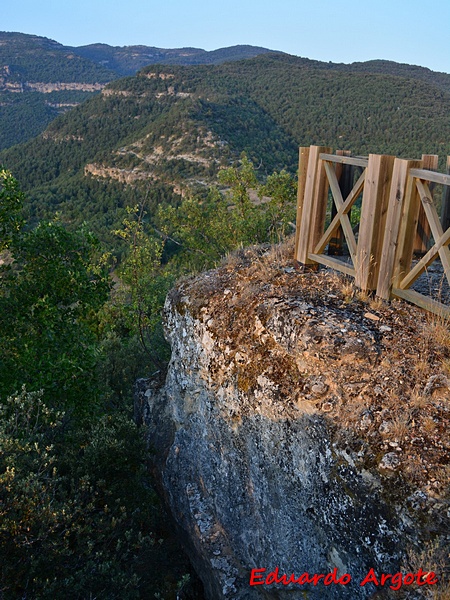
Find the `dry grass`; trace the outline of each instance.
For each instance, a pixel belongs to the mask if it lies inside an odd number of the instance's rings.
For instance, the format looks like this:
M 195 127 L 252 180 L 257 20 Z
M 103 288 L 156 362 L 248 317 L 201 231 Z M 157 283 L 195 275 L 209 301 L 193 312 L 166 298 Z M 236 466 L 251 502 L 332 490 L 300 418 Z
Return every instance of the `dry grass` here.
M 417 386 L 415 386 L 411 393 L 409 401 L 409 407 L 412 409 L 416 409 L 420 410 L 430 406 L 430 398 L 422 393 L 422 391 L 417 389 Z M 420 370 L 419 373 L 420 375 Z
M 431 417 L 426 416 L 422 421 L 422 425 L 423 431 L 430 435 L 434 434 L 437 428 L 437 424 L 435 420 Z
M 444 316 L 430 315 L 427 321 L 427 326 L 424 331 L 424 334 L 427 335 L 435 341 L 442 349 L 450 351 L 450 319 Z
M 343 299 L 344 303 L 349 304 L 354 298 L 356 293 L 356 289 L 353 283 L 351 282 L 343 282 L 341 289 L 341 292 L 343 296 Z
M 284 264 L 292 258 L 294 249 L 294 242 L 295 244 L 294 235 L 288 238 L 277 244 L 272 245 L 268 252 L 263 255 L 264 260 L 270 261 L 273 264 Z
M 356 296 L 359 301 L 364 303 L 368 303 L 370 301 L 371 297 L 368 291 L 364 290 L 359 290 L 356 292 Z
M 443 489 L 448 488 L 450 485 L 450 465 L 448 464 L 442 467 L 438 468 L 435 473 L 435 477 L 436 479 L 440 484 Z
M 445 375 L 450 376 L 450 358 L 443 358 L 442 363 L 442 370 Z
M 383 299 L 376 297 L 373 298 L 370 298 L 369 303 L 369 308 L 374 311 L 376 311 L 381 310 L 384 305 Z
M 418 376 L 421 377 L 428 373 L 429 369 L 429 365 L 427 359 L 425 358 L 419 358 L 414 364 L 414 369 Z
M 240 250 L 233 250 L 225 255 L 221 261 L 219 266 L 226 266 L 230 268 L 235 268 L 241 263 L 242 259 L 240 256 Z
M 295 314 L 290 325 L 288 309 L 282 314 L 288 327 L 305 327 L 319 330 L 317 341 L 314 336 L 298 346 L 293 345 L 286 352 L 295 364 L 302 363 L 301 378 L 320 374 L 327 383 L 333 407 L 326 417 L 336 422 L 343 434 L 356 432 L 368 440 L 372 452 L 376 456 L 398 443 L 403 473 L 408 484 L 417 490 L 427 485 L 428 474 L 445 463 L 449 456 L 448 415 L 444 401 L 449 392 L 441 385 L 431 386 L 426 394 L 427 384 L 437 376 L 440 384 L 450 370 L 450 335 L 447 321 L 441 317 L 427 315 L 420 309 L 400 301 L 388 303 L 357 290 L 353 279 L 334 271 L 321 269 L 317 271 L 297 270 L 293 257 L 293 238 L 287 242 L 244 249 L 231 253 L 214 279 L 216 287 L 212 303 L 220 336 L 226 335 L 231 341 L 226 343 L 240 349 L 251 343 L 249 354 L 258 357 L 252 365 L 254 372 L 247 380 L 252 381 L 265 369 L 273 369 L 274 361 L 266 341 L 249 335 L 254 329 L 255 315 L 259 315 L 262 306 L 277 304 L 275 299 L 286 300 L 280 306 L 305 302 L 313 306 L 314 318 L 302 312 Z M 361 335 L 370 355 L 356 353 L 350 362 L 345 353 L 340 357 L 339 348 Z M 290 379 L 284 368 L 277 369 L 276 384 L 286 390 L 286 397 L 295 392 L 295 377 Z M 377 319 L 367 319 L 366 313 L 375 312 Z M 314 408 L 328 402 L 324 397 Z M 224 288 L 233 292 L 224 295 Z M 234 308 L 231 316 L 227 306 Z M 370 356 L 372 343 L 375 353 Z
M 407 411 L 405 413 L 397 415 L 391 422 L 390 432 L 390 436 L 399 442 L 404 440 L 404 438 L 408 435 L 410 427 L 409 428 L 410 417 Z
M 403 567 L 405 571 L 416 573 L 420 568 L 424 571 L 435 573 L 438 579 L 438 583 L 425 591 L 426 597 L 431 600 L 450 600 L 450 582 L 449 563 L 450 555 L 447 541 L 442 536 L 425 544 L 421 550 L 410 550 L 406 559 L 406 563 Z

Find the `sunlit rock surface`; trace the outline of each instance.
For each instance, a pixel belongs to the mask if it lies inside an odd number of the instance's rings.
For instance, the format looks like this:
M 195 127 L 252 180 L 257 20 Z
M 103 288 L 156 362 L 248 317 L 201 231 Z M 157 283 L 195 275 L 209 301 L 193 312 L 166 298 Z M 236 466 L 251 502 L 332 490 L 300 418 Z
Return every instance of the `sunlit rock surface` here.
M 420 311 L 402 304 L 388 305 L 357 299 L 352 287 L 327 273 L 300 274 L 273 252 L 245 252 L 221 268 L 180 284 L 169 294 L 165 308 L 165 330 L 172 347 L 172 358 L 163 388 L 143 379 L 137 383 L 136 417 L 147 424 L 150 443 L 155 450 L 154 466 L 166 499 L 210 600 L 266 598 L 354 599 L 371 597 L 380 588 L 371 583 L 359 586 L 372 567 L 377 574 L 437 570 L 437 562 L 448 553 L 448 500 L 444 468 L 448 457 L 449 382 L 435 341 L 423 342 L 428 322 Z M 253 570 L 254 581 L 260 581 L 278 566 L 278 577 L 334 573 L 338 579 L 346 573 L 352 577 L 347 585 L 332 583 L 249 585 Z M 400 588 L 415 597 L 422 597 L 423 589 L 414 585 Z M 419 360 L 428 361 L 418 372 L 416 365 Z M 431 391 L 430 379 L 440 384 Z

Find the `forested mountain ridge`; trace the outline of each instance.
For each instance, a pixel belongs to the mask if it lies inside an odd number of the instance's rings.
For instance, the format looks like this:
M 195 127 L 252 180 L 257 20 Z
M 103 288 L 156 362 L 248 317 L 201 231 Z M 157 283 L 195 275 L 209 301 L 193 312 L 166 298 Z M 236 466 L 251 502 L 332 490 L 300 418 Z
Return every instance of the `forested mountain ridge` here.
M 59 114 L 75 106 L 89 97 L 117 76 L 114 72 L 85 58 L 79 56 L 69 49 L 54 41 L 42 37 L 16 33 L 0 32 L 0 149 L 25 141 L 37 135 Z
M 95 44 L 78 48 L 65 46 L 53 40 L 35 35 L 0 31 L 0 150 L 25 141 L 39 134 L 57 115 L 69 110 L 103 88 L 105 84 L 121 76 L 133 74 L 146 65 L 153 63 L 175 63 L 181 64 L 218 63 L 228 60 L 238 60 L 264 53 L 270 50 L 249 46 L 238 46 L 216 50 L 211 52 L 193 48 L 173 49 L 169 50 L 144 46 L 111 47 L 105 44 Z
M 230 61 L 239 61 L 270 53 L 270 49 L 245 45 L 241 45 L 210 51 L 194 48 L 165 49 L 148 46 L 135 46 L 115 47 L 100 43 L 77 47 L 65 46 L 53 40 L 38 36 L 11 32 L 0 32 L 0 150 L 32 138 L 42 132 L 49 123 L 60 114 L 69 110 L 101 90 L 105 84 L 122 76 L 133 75 L 140 69 L 150 64 L 194 65 L 199 64 L 220 64 Z M 349 64 L 337 64 L 280 54 L 285 60 L 304 68 L 327 71 L 333 70 L 349 73 L 387 74 L 422 81 L 442 91 L 450 93 L 450 74 L 438 73 L 422 67 L 380 60 Z
M 0 66 L 9 69 L 2 74 L 11 83 L 40 82 L 49 83 L 53 82 L 106 83 L 119 76 L 135 74 L 138 70 L 149 64 L 215 64 L 232 60 L 240 60 L 271 52 L 269 49 L 247 45 L 236 46 L 209 51 L 196 48 L 165 49 L 147 46 L 135 46 L 115 47 L 104 44 L 94 44 L 78 47 L 66 46 L 54 40 L 39 36 L 12 32 L 0 32 Z
M 298 146 L 314 144 L 350 149 L 354 154 L 384 153 L 413 158 L 429 153 L 445 156 L 450 153 L 450 92 L 414 78 L 319 67 L 312 61 L 281 54 L 266 54 L 255 58 L 218 65 L 177 66 L 171 65 L 148 66 L 136 75 L 111 82 L 100 93 L 52 122 L 43 134 L 27 143 L 1 152 L 0 161 L 15 174 L 31 199 L 30 212 L 36 218 L 46 217 L 57 211 L 66 222 L 76 224 L 87 220 L 102 238 L 108 238 L 124 207 L 146 197 L 151 214 L 161 202 L 177 202 L 180 195 L 205 190 L 216 182 L 219 169 L 230 164 L 245 151 L 262 177 L 280 169 L 296 170 Z
M 450 76 L 448 73 L 436 72 L 424 67 L 406 64 L 385 60 L 372 60 L 364 62 L 356 62 L 349 65 L 337 64 L 332 66 L 338 69 L 347 70 L 349 66 L 351 71 L 358 72 L 375 73 L 400 76 L 420 80 L 450 93 Z
M 132 75 L 142 68 L 150 64 L 173 64 L 184 65 L 207 64 L 220 64 L 228 61 L 241 60 L 254 57 L 258 55 L 273 52 L 269 49 L 247 45 L 238 45 L 211 51 L 195 48 L 188 48 L 166 49 L 139 45 L 135 46 L 116 47 L 105 44 L 94 44 L 86 46 L 74 47 L 73 51 L 78 55 L 84 57 L 115 71 L 118 75 Z
M 49 83 L 53 82 L 106 83 L 117 76 L 114 72 L 95 62 L 77 55 L 72 49 L 47 38 L 27 34 L 0 32 L 0 64 L 3 69 L 3 89 L 8 89 L 8 85 L 13 83 L 40 82 Z
M 379 59 L 362 62 L 354 62 L 349 64 L 341 63 L 326 62 L 304 58 L 301 58 L 303 65 L 318 69 L 329 70 L 333 70 L 358 73 L 373 73 L 396 76 L 419 80 L 441 89 L 450 93 L 450 74 L 441 72 L 436 72 L 425 67 L 392 61 Z

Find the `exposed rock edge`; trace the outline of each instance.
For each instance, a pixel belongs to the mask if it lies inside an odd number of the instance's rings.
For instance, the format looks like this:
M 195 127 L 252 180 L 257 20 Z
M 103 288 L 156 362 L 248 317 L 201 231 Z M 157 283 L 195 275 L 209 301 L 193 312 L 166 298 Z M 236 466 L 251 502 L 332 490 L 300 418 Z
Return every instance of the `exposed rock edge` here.
M 137 383 L 135 417 L 148 426 L 149 441 L 155 450 L 154 466 L 164 494 L 209 599 L 301 598 L 304 589 L 312 600 L 368 598 L 377 590 L 374 585 L 359 586 L 371 567 L 378 573 L 394 573 L 407 568 L 429 541 L 448 545 L 448 499 L 438 485 L 432 486 L 430 471 L 448 458 L 448 440 L 441 435 L 448 423 L 449 389 L 445 373 L 432 372 L 441 383 L 433 392 L 426 409 L 432 412 L 437 425 L 434 432 L 436 451 L 433 455 L 415 446 L 415 420 L 401 437 L 397 430 L 389 437 L 398 415 L 386 398 L 396 393 L 400 402 L 407 401 L 408 390 L 429 384 L 430 372 L 418 379 L 412 364 L 409 372 L 398 356 L 396 336 L 410 336 L 425 323 L 421 311 L 381 305 L 375 310 L 362 303 L 346 304 L 341 284 L 325 273 L 300 276 L 292 268 L 281 265 L 261 275 L 265 263 L 261 257 L 244 258 L 241 264 L 228 265 L 180 284 L 168 296 L 165 307 L 165 330 L 173 351 L 165 383 L 161 388 L 146 379 Z M 251 569 L 273 569 L 278 566 L 280 574 L 327 573 L 337 568 L 339 574 L 349 573 L 353 579 L 349 585 L 249 586 Z M 412 473 L 410 466 L 420 454 L 424 472 Z M 407 351 L 418 346 L 413 339 L 398 342 Z M 431 453 L 432 440 L 422 439 Z M 437 358 L 429 369 L 440 369 Z M 415 565 L 431 571 L 431 564 Z

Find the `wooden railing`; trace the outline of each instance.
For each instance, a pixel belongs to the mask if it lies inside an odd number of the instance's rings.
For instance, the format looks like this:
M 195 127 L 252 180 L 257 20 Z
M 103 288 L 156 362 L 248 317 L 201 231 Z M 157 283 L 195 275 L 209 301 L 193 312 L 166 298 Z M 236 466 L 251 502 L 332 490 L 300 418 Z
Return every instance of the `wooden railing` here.
M 369 291 L 386 300 L 394 296 L 405 299 L 431 311 L 450 315 L 450 308 L 444 303 L 431 298 L 410 288 L 431 263 L 439 257 L 449 285 L 450 281 L 450 228 L 445 221 L 448 208 L 444 203 L 442 219 L 444 230 L 433 202 L 431 188 L 437 184 L 450 187 L 450 174 L 436 173 L 437 159 L 436 155 L 423 155 L 421 160 L 400 159 L 393 156 L 371 154 L 367 157 L 353 157 L 343 152 L 333 155 L 328 147 L 300 147 L 295 259 L 306 268 L 314 268 L 322 264 L 354 277 L 356 285 L 363 290 Z M 356 235 L 349 218 L 353 205 L 361 198 L 359 229 Z M 349 258 L 337 258 L 335 249 L 330 253 L 331 245 L 345 239 Z M 325 227 L 328 201 L 330 191 L 332 200 L 331 222 Z M 421 252 L 422 258 L 413 266 L 413 251 Z M 360 175 L 345 176 L 349 169 L 362 171 Z M 448 195 L 448 187 L 444 187 L 443 202 Z M 432 238 L 434 243 L 428 250 L 428 241 Z

